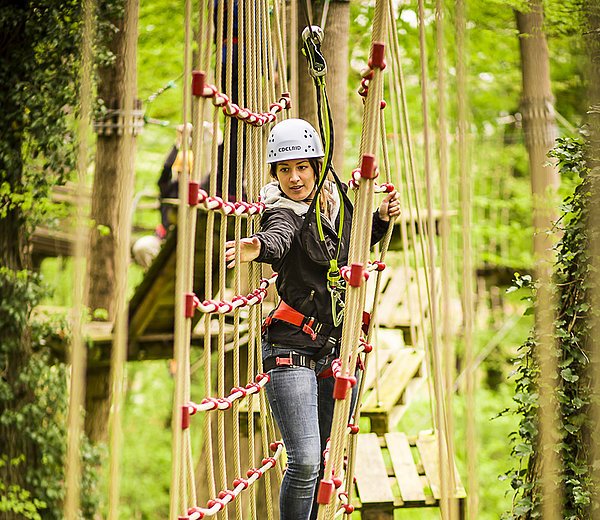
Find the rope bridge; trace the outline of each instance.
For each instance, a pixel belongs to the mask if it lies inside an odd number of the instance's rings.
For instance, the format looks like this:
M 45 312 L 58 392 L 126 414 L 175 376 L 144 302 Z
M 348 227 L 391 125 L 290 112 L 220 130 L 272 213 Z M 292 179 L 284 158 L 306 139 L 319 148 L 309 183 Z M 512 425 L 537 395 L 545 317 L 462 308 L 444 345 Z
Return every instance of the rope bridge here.
M 190 15 L 186 21 L 185 100 L 184 125 L 190 120 L 195 128 L 191 149 L 195 158 L 191 172 L 187 170 L 187 143 L 183 142 L 184 170 L 180 178 L 178 226 L 175 334 L 176 386 L 173 421 L 174 436 L 170 518 L 195 519 L 227 514 L 228 505 L 234 502 L 236 518 L 243 518 L 240 496 L 246 494 L 251 517 L 258 518 L 256 482 L 264 476 L 266 517 L 274 518 L 270 470 L 275 469 L 276 480 L 281 481 L 283 445 L 278 440 L 263 390 L 270 378 L 261 371 L 260 341 L 261 305 L 276 275 L 264 279 L 260 264 L 251 263 L 247 271 L 251 292 L 242 294 L 239 254 L 233 272 L 233 297 L 226 298 L 227 285 L 224 246 L 232 225 L 235 242 L 257 230 L 263 208 L 257 193 L 266 179 L 264 151 L 267 126 L 290 109 L 292 101 L 286 90 L 286 74 L 276 76 L 285 93 L 275 97 L 275 67 L 285 71 L 283 4 L 276 1 L 270 17 L 268 1 L 259 1 L 252 7 L 246 2 L 204 2 L 200 13 L 201 33 L 211 37 L 200 39 L 200 71 L 190 71 Z M 391 170 L 403 171 L 397 183 L 405 207 L 418 226 L 401 226 L 404 280 L 416 267 L 435 274 L 431 245 L 434 226 L 424 227 L 416 168 L 406 107 L 392 2 L 376 2 L 370 59 L 358 89 L 364 101 L 359 167 L 352 172 L 349 186 L 356 194 L 348 265 L 340 271 L 347 283 L 346 303 L 340 357 L 332 362 L 335 406 L 330 442 L 324 454 L 325 472 L 318 489 L 319 520 L 352 513 L 357 445 L 368 446 L 358 433 L 361 405 L 351 415 L 349 390 L 357 384 L 360 403 L 367 378 L 354 376 L 357 365 L 367 371 L 377 331 L 377 307 L 382 287 L 380 274 L 386 267 L 384 261 L 394 225 L 388 231 L 377 260 L 371 261 L 368 243 L 362 237 L 370 235 L 374 193 L 392 192 Z M 434 394 L 439 398 L 441 379 L 435 325 L 427 321 L 435 316 L 437 283 L 434 275 L 412 277 L 418 288 L 409 330 L 414 353 L 423 352 L 434 375 Z M 195 312 L 202 312 L 201 322 L 204 328 L 204 397 L 197 405 L 190 397 L 190 336 Z M 208 494 L 212 497 L 203 505 L 198 504 L 190 434 L 194 415 L 203 414 Z M 220 115 L 224 114 L 223 164 L 218 165 L 216 136 L 212 146 L 212 164 L 208 191 L 201 189 L 204 120 L 211 117 L 215 136 Z M 448 449 L 444 401 L 437 401 L 438 412 L 432 414 L 436 436 L 428 438 L 437 446 L 442 475 L 455 474 Z M 384 100 L 386 39 L 390 41 L 390 65 L 394 70 L 388 82 L 394 126 L 393 151 L 395 166 L 391 164 L 384 113 L 389 104 Z M 193 256 L 204 253 L 205 291 L 213 287 L 213 271 L 218 273 L 218 296 L 214 299 L 193 294 Z M 225 314 L 234 317 L 233 388 L 227 393 L 225 387 Z M 247 385 L 241 384 L 239 330 L 242 310 L 246 307 L 248 316 Z M 246 450 L 251 469 L 241 468 L 240 402 L 244 401 L 248 436 Z M 433 501 L 418 493 L 424 505 L 439 504 L 450 495 L 462 497 L 460 482 L 452 491 L 439 480 Z M 197 211 L 207 212 L 205 252 L 195 250 Z M 227 467 L 225 413 L 233 414 L 233 468 Z M 219 325 L 216 378 L 212 373 L 211 316 L 215 315 Z M 226 42 L 215 63 L 214 83 L 209 83 L 210 45 L 215 30 L 215 42 Z M 369 500 L 363 475 L 358 467 L 358 490 L 365 513 Z M 370 306 L 372 319 L 365 333 L 362 328 L 363 308 Z M 375 287 L 370 289 L 371 304 L 366 302 L 368 279 L 376 277 Z M 236 200 L 223 199 L 231 191 L 229 183 L 234 177 Z M 330 114 L 321 112 L 318 117 L 327 130 Z M 245 81 L 232 93 L 234 74 Z M 372 385 L 369 400 L 382 403 Z M 431 193 L 428 189 L 427 212 L 433 216 Z M 416 354 L 415 372 L 422 366 L 423 356 Z M 323 78 L 314 82 L 325 94 Z M 218 397 L 211 397 L 215 378 Z M 215 434 L 211 410 L 217 414 Z M 235 177 L 226 174 L 235 163 Z M 255 438 L 256 420 L 262 436 Z M 262 457 L 255 457 L 259 441 Z M 381 171 L 386 182 L 376 182 Z M 375 156 L 384 158 L 377 168 Z M 218 185 L 218 168 L 224 172 Z M 245 189 L 248 201 L 241 200 Z M 213 231 L 219 223 L 218 237 Z

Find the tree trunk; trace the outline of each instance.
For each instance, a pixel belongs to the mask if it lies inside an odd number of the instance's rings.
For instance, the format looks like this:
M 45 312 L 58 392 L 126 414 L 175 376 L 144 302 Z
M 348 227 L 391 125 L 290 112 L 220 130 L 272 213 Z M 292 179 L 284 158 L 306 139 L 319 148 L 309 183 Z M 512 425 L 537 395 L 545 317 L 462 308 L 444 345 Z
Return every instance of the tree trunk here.
M 550 71 L 547 42 L 543 30 L 543 9 L 541 0 L 530 0 L 530 12 L 516 12 L 522 67 L 523 89 L 521 103 L 525 141 L 529 157 L 532 193 L 534 200 L 534 213 L 533 217 L 534 233 L 534 251 L 536 255 L 546 256 L 550 243 L 545 232 L 551 228 L 556 216 L 556 211 L 548 207 L 548 193 L 559 186 L 560 181 L 554 163 L 551 163 L 546 154 L 553 148 L 557 133 L 554 112 L 554 98 L 551 90 Z
M 127 217 L 126 213 L 120 214 L 116 198 L 116 187 L 121 185 L 125 180 L 120 178 L 118 166 L 123 148 L 122 142 L 124 138 L 120 129 L 112 128 L 105 128 L 98 131 L 96 159 L 92 199 L 91 218 L 95 225 L 90 232 L 89 285 L 87 293 L 87 304 L 92 312 L 98 316 L 98 311 L 109 321 L 114 322 L 116 308 L 115 299 L 115 265 L 117 253 L 116 233 L 120 220 Z M 124 28 L 124 19 L 112 21 L 117 28 L 109 47 L 116 60 L 109 66 L 100 68 L 98 72 L 98 96 L 108 111 L 101 123 L 118 123 L 118 116 L 111 117 L 111 110 L 122 110 L 125 92 L 125 66 L 136 68 L 134 64 L 125 64 L 125 54 L 126 34 Z M 109 367 L 96 367 L 87 371 L 85 431 L 93 442 L 106 441 L 109 409 Z
M 334 125 L 334 133 L 335 145 L 333 159 L 333 165 L 337 172 L 342 173 L 344 164 L 344 150 L 345 134 L 347 123 L 347 90 L 349 59 L 349 39 L 350 7 L 349 0 L 334 0 L 330 2 L 325 27 L 325 33 L 322 48 L 327 64 L 328 70 L 326 78 L 327 88 Z M 298 23 L 299 27 L 298 42 L 298 76 L 299 90 L 298 95 L 299 117 L 307 120 L 317 128 L 316 101 L 315 89 L 312 78 L 308 73 L 306 58 L 301 53 L 302 40 L 301 34 L 307 23 L 303 8 L 298 1 Z M 320 25 L 324 5 L 323 1 L 317 1 L 313 3 L 312 25 Z

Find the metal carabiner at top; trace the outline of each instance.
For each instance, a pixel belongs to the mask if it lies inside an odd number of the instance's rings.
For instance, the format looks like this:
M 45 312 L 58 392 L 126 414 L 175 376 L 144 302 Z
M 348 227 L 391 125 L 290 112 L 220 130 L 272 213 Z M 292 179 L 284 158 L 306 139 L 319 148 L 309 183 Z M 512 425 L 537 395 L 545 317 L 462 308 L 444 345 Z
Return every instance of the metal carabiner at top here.
M 324 36 L 324 31 L 318 26 L 312 25 L 304 28 L 302 35 L 303 43 L 302 52 L 308 60 L 309 73 L 314 78 L 318 78 L 326 75 L 327 71 L 327 67 L 325 59 L 321 51 L 321 46 Z

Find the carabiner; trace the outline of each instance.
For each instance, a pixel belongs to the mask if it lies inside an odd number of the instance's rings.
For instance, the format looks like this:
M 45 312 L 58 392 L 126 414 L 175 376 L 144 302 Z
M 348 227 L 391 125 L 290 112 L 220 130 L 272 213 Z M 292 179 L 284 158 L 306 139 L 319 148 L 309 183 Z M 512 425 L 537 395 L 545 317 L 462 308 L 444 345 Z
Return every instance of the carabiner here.
M 323 31 L 319 26 L 313 25 L 305 27 L 302 33 L 303 44 L 302 51 L 308 61 L 309 73 L 314 78 L 318 78 L 326 75 L 327 71 L 327 67 L 325 59 L 321 51 L 321 45 L 324 35 Z

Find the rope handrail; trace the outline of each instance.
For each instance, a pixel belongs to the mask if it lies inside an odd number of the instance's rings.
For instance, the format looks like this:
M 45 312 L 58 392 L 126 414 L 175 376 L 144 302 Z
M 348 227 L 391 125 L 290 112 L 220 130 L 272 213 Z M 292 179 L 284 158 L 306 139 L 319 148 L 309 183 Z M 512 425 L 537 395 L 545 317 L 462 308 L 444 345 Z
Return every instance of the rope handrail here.
M 195 506 L 188 509 L 188 516 L 183 518 L 187 520 L 198 520 L 215 515 L 225 508 L 229 503 L 233 501 L 239 496 L 241 492 L 247 489 L 266 473 L 265 472 L 274 467 L 283 451 L 283 441 L 277 441 L 270 444 L 270 448 L 276 453 L 271 457 L 267 457 L 262 459 L 260 468 L 251 468 L 247 473 L 247 479 L 239 477 L 233 480 L 233 489 L 229 489 L 220 491 L 217 499 L 212 499 L 207 502 L 207 507 L 203 508 Z
M 190 181 L 188 193 L 188 205 L 193 206 L 202 205 L 207 211 L 216 211 L 222 214 L 239 216 L 245 214 L 251 215 L 260 214 L 264 211 L 265 207 L 264 203 L 260 201 L 256 202 L 238 201 L 227 201 L 218 196 L 211 196 L 203 189 L 199 187 L 199 183 Z M 162 198 L 161 203 L 175 206 L 179 204 L 179 199 L 167 198 Z
M 199 405 L 191 401 L 186 405 L 184 405 L 190 415 L 195 415 L 198 411 L 227 410 L 231 408 L 234 401 L 259 392 L 269 382 L 270 378 L 268 374 L 260 373 L 257 376 L 255 381 L 247 384 L 245 387 L 234 387 L 230 390 L 230 394 L 226 397 L 220 398 L 208 397 L 203 399 Z
M 268 287 L 274 283 L 277 277 L 277 272 L 267 279 L 261 279 L 260 286 L 245 296 L 241 295 L 234 296 L 231 301 L 206 299 L 201 302 L 195 294 L 191 293 L 188 296 L 190 309 L 186 309 L 187 314 L 193 313 L 193 309 L 198 309 L 202 312 L 207 314 L 211 313 L 226 314 L 231 312 L 238 308 L 257 305 L 263 301 L 267 294 Z
M 228 95 L 219 91 L 215 85 L 209 83 L 205 83 L 205 73 L 198 71 L 194 71 L 192 78 L 192 92 L 194 96 L 211 99 L 213 106 L 221 108 L 226 116 L 235 118 L 247 124 L 258 127 L 261 127 L 268 123 L 275 122 L 277 114 L 282 111 L 291 107 L 291 101 L 290 94 L 286 92 L 282 93 L 278 101 L 270 104 L 268 112 L 254 112 L 248 108 L 244 108 L 231 101 Z

